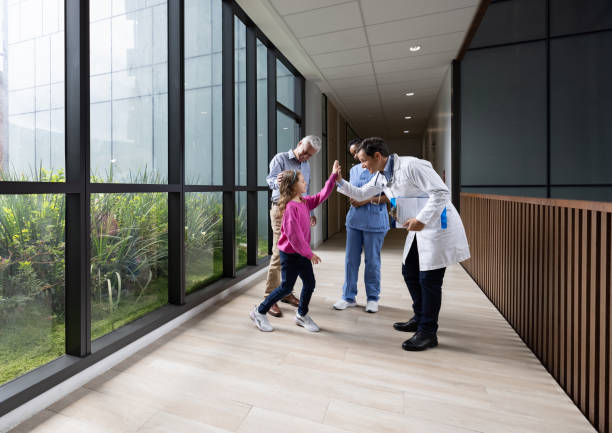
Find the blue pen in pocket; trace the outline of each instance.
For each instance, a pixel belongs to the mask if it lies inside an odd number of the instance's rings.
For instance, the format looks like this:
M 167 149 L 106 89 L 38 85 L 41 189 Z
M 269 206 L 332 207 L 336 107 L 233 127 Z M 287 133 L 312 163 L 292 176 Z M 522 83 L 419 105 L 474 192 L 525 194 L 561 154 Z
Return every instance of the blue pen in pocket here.
M 446 207 L 445 207 L 441 214 L 441 228 L 443 229 L 447 229 L 447 211 Z

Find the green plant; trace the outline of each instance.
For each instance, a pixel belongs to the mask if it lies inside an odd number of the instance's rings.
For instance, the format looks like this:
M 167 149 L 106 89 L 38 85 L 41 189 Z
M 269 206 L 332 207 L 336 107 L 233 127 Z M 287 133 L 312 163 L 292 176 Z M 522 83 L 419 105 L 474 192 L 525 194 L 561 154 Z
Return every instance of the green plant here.
M 126 314 L 131 314 L 130 310 L 120 309 L 121 304 L 131 305 L 133 310 L 140 308 L 142 299 L 149 291 L 152 281 L 167 278 L 167 261 L 168 243 L 167 236 L 168 224 L 166 195 L 162 193 L 93 194 L 91 200 L 91 273 L 94 320 L 110 319 L 111 329 L 115 329 L 115 321 L 121 322 Z

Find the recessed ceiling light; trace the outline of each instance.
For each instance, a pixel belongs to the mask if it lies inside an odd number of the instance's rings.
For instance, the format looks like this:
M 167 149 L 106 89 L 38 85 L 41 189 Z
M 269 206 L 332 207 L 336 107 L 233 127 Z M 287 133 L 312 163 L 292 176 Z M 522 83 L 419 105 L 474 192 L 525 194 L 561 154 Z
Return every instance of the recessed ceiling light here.
M 419 45 L 414 45 L 416 46 L 411 46 L 410 49 L 411 52 L 416 52 L 420 50 L 421 50 L 422 47 Z
M 208 112 L 202 111 L 201 114 L 206 115 L 207 113 Z
M 406 93 L 406 96 L 414 96 L 415 93 L 413 92 L 410 92 Z
M 283 130 L 288 130 L 289 128 L 288 127 L 284 127 Z
M 407 134 L 411 131 L 407 130 L 402 131 L 406 134 Z
M 408 120 L 412 119 L 412 116 L 405 116 L 404 119 Z

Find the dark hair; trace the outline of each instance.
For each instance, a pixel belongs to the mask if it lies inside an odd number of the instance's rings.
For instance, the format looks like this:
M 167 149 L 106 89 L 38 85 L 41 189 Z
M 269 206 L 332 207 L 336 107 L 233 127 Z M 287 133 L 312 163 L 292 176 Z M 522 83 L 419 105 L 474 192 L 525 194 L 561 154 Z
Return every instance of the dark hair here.
M 385 157 L 389 156 L 389 151 L 387 146 L 382 138 L 376 137 L 371 137 L 363 140 L 357 152 L 364 151 L 367 156 L 373 157 L 376 152 L 378 152 Z
M 349 141 L 348 146 L 349 148 L 354 145 L 358 145 L 360 144 L 362 140 L 356 138 Z

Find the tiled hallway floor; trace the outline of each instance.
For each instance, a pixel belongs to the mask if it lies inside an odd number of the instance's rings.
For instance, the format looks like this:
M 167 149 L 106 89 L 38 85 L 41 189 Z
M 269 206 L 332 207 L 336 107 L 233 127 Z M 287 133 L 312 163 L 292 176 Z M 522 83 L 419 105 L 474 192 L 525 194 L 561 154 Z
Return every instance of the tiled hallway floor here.
M 314 335 L 293 324 L 294 310 L 283 303 L 284 318 L 270 318 L 277 331 L 270 333 L 258 332 L 248 317 L 249 310 L 262 298 L 264 280 L 229 301 L 198 316 L 15 429 L 14 432 L 250 432 L 280 433 L 489 432 L 594 432 L 593 428 L 459 265 L 448 269 L 445 279 L 438 348 L 421 353 L 409 353 L 401 350 L 401 342 L 411 335 L 392 330 L 392 322 L 410 318 L 410 298 L 401 275 L 400 258 L 403 239 L 400 232 L 387 237 L 383 254 L 383 283 L 380 311 L 376 314 L 364 313 L 365 296 L 360 276 L 359 307 L 337 312 L 330 308 L 340 295 L 344 270 L 344 237 L 338 235 L 317 250 L 324 263 L 314 267 L 318 285 L 311 303 L 311 314 L 323 331 Z

